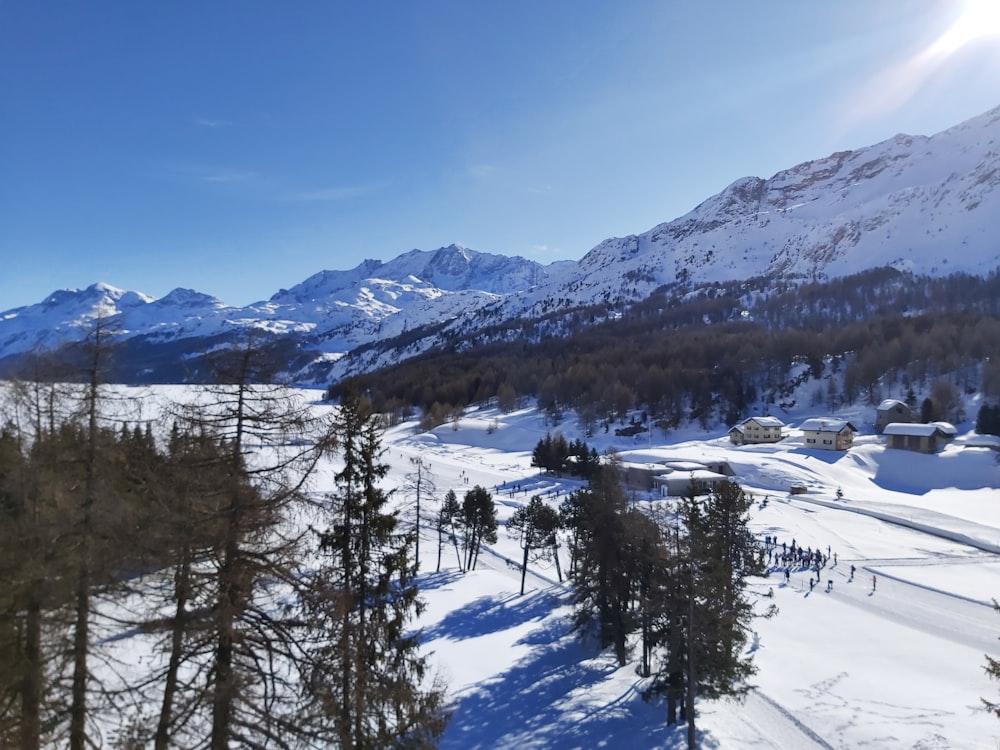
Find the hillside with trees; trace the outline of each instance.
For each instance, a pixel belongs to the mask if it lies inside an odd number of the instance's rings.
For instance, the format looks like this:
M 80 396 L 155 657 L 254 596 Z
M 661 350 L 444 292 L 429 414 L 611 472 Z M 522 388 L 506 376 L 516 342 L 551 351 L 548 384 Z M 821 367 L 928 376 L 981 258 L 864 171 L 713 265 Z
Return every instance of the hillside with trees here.
M 572 409 L 590 433 L 642 411 L 654 424 L 669 430 L 691 421 L 703 425 L 732 424 L 756 409 L 792 407 L 791 394 L 806 381 L 813 380 L 812 406 L 829 411 L 861 401 L 873 406 L 890 393 L 929 393 L 939 380 L 962 392 L 981 391 L 989 398 L 1000 398 L 1000 273 L 984 278 L 957 274 L 943 279 L 918 278 L 890 269 L 881 269 L 833 281 L 772 289 L 762 280 L 715 285 L 695 291 L 666 288 L 644 302 L 617 312 L 604 306 L 483 331 L 397 365 L 357 378 L 377 409 L 399 418 L 419 409 L 427 428 L 458 418 L 467 405 L 492 401 L 509 411 L 531 397 L 555 422 Z M 939 404 L 933 418 L 959 421 L 961 415 Z M 340 383 L 329 387 L 330 398 L 340 396 Z

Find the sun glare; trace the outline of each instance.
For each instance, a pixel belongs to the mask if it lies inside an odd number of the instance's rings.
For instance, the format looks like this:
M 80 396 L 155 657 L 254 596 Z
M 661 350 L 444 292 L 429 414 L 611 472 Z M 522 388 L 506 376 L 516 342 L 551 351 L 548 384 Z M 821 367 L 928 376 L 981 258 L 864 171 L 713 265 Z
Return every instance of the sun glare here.
M 1000 36 L 1000 0 L 966 0 L 961 14 L 952 26 L 936 41 L 931 50 L 932 54 L 950 55 L 973 40 L 987 36 Z

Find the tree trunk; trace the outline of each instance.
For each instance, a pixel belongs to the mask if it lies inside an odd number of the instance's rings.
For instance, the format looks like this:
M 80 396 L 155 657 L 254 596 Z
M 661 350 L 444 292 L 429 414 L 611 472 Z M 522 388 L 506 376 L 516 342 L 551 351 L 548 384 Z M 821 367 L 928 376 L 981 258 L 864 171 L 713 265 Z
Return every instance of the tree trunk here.
M 90 598 L 92 511 L 96 496 L 99 378 L 104 350 L 102 344 L 104 328 L 99 320 L 95 332 L 92 364 L 88 374 L 89 380 L 85 398 L 87 418 L 84 494 L 82 502 L 81 533 L 77 552 L 79 556 L 76 585 L 76 615 L 72 656 L 73 668 L 70 715 L 70 750 L 85 750 L 86 744 L 87 684 L 89 680 L 89 621 L 91 604 Z
M 41 609 L 39 600 L 35 592 L 30 592 L 27 607 L 25 625 L 25 647 L 26 671 L 20 690 L 22 716 L 21 721 L 21 750 L 38 750 L 40 746 L 40 730 L 41 726 L 40 711 L 42 676 L 41 633 Z M 36 582 L 36 590 L 42 583 Z
M 474 570 L 474 556 L 477 544 L 477 536 L 475 526 L 469 532 L 467 536 L 467 543 L 468 547 L 466 553 L 465 570 Z
M 697 744 L 696 736 L 695 711 L 696 676 L 694 639 L 695 627 L 694 617 L 695 613 L 693 570 L 691 576 L 691 590 L 689 594 L 688 634 L 687 683 L 687 688 L 685 704 L 685 709 L 687 725 L 687 742 L 688 750 L 696 750 Z
M 671 726 L 678 722 L 677 709 L 677 704 L 682 695 L 681 652 L 682 647 L 681 630 L 679 618 L 672 613 L 671 616 L 672 622 L 668 636 L 667 667 L 668 681 L 667 696 L 667 726 Z
M 648 593 L 644 584 L 642 598 L 642 610 L 641 615 L 642 619 L 641 628 L 642 652 L 641 665 L 641 676 L 645 677 L 649 677 L 651 673 L 651 657 L 652 649 L 650 623 L 649 608 L 651 604 L 648 597 Z
M 77 570 L 76 593 L 76 613 L 73 646 L 73 673 L 71 693 L 70 726 L 70 750 L 86 750 L 86 699 L 88 675 L 89 625 L 90 604 L 89 589 L 89 566 L 85 560 L 80 563 Z M 85 544 L 82 555 L 86 556 L 88 552 Z
M 174 699 L 177 689 L 178 677 L 187 625 L 187 605 L 190 587 L 190 547 L 185 543 L 181 552 L 181 557 L 175 576 L 175 595 L 176 603 L 171 635 L 171 647 L 167 671 L 164 678 L 164 690 L 155 740 L 155 750 L 166 750 L 169 742 Z
M 523 595 L 525 587 L 526 570 L 528 561 L 530 547 L 525 544 L 522 565 L 521 587 L 520 594 Z
M 619 666 L 624 666 L 628 660 L 626 641 L 627 635 L 624 619 L 624 607 L 622 603 L 616 596 L 615 604 L 613 609 L 614 613 L 613 617 L 614 627 L 614 643 L 616 656 Z
M 451 538 L 456 552 L 456 556 L 459 569 L 460 572 L 465 572 L 462 562 L 462 557 L 460 552 L 456 534 L 452 530 Z
M 442 548 L 444 543 L 443 526 L 439 521 L 438 527 L 439 533 L 437 555 L 436 574 L 440 572 L 442 556 Z
M 219 575 L 219 609 L 216 622 L 217 628 L 217 639 L 214 663 L 214 686 L 212 702 L 212 719 L 211 750 L 229 750 L 230 729 L 233 699 L 235 691 L 235 677 L 233 669 L 233 650 L 238 587 L 236 566 L 238 554 L 238 543 L 235 539 L 235 530 L 231 528 L 227 540 L 223 565 Z

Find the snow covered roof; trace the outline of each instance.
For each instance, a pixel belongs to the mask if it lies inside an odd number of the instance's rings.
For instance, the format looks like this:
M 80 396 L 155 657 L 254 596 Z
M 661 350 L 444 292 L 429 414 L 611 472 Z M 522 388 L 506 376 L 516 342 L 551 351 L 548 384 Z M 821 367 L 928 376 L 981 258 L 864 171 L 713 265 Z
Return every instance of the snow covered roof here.
M 953 436 L 956 434 L 956 429 L 951 425 L 947 423 L 931 423 L 927 424 L 917 423 L 890 423 L 884 429 L 883 434 L 890 435 L 913 436 L 919 436 L 928 437 L 938 433 Z
M 930 423 L 936 426 L 944 433 L 953 436 L 957 435 L 957 430 L 954 425 L 947 422 L 940 421 Z
M 903 402 L 897 399 L 885 399 L 878 405 L 877 410 L 880 411 L 884 411 L 889 410 L 897 406 L 902 406 L 906 407 L 907 405 Z
M 728 476 L 711 471 L 705 468 L 701 468 L 686 472 L 681 473 L 677 472 L 673 472 L 655 476 L 653 481 L 665 482 L 677 479 L 705 481 L 709 481 L 713 482 L 720 481 L 727 481 L 730 479 Z
M 758 416 L 745 419 L 740 425 L 744 425 L 752 421 L 754 421 L 762 427 L 783 427 L 784 423 L 778 418 L 770 416 Z
M 707 468 L 705 464 L 693 461 L 671 461 L 666 463 L 666 466 L 673 471 L 685 471 L 683 472 L 704 470 Z
M 857 428 L 850 422 L 842 419 L 826 418 L 811 418 L 806 420 L 800 425 L 800 429 L 804 431 L 830 432 L 839 433 L 849 427 L 852 431 L 857 432 Z

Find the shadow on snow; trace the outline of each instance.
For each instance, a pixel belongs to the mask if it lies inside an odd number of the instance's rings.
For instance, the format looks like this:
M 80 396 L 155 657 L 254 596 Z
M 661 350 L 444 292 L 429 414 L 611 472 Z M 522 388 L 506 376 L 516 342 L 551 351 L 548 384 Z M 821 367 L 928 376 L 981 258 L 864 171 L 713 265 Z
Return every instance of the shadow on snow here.
M 673 749 L 686 747 L 684 724 L 667 729 L 663 704 L 643 702 L 634 663 L 623 668 L 629 675 L 625 678 L 609 652 L 596 653 L 582 646 L 567 617 L 551 616 L 560 599 L 542 591 L 525 597 L 512 596 L 501 600 L 484 597 L 473 602 L 424 635 L 430 638 L 468 638 L 518 626 L 536 619 L 540 624 L 515 645 L 531 645 L 531 652 L 503 673 L 454 697 L 454 713 L 440 745 L 442 749 L 531 748 L 564 750 L 602 748 L 637 750 L 655 747 Z M 702 736 L 702 747 L 716 747 L 711 737 Z

